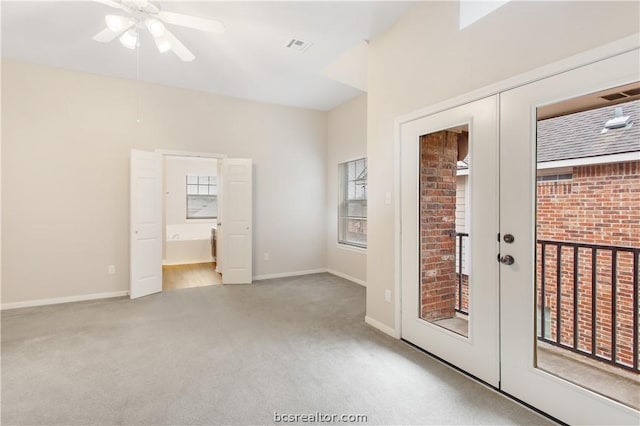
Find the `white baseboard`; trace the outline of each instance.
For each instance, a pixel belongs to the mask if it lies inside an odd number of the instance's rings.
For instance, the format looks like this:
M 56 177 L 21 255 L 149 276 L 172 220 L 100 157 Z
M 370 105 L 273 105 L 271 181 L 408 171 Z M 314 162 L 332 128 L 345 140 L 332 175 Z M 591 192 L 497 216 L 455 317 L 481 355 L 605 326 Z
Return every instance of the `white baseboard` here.
M 393 328 L 383 323 L 368 316 L 365 316 L 365 322 L 371 326 L 397 339 L 400 339 L 400 333 Z
M 215 259 L 209 258 L 208 259 L 198 260 L 193 261 L 171 262 L 167 262 L 163 261 L 162 265 L 165 266 L 185 265 L 196 264 L 207 263 L 211 263 L 215 262 Z
M 336 271 L 332 269 L 327 269 L 327 272 L 331 274 L 345 279 L 366 287 L 367 285 L 366 281 L 364 281 L 346 274 Z
M 327 272 L 327 268 L 322 268 L 318 269 L 300 271 L 290 272 L 271 274 L 259 275 L 253 276 L 253 280 L 256 281 L 270 279 L 288 277 L 306 275 L 319 273 L 323 273 Z
M 45 299 L 41 299 L 26 301 L 1 304 L 0 306 L 0 310 L 6 310 L 30 307 L 33 307 L 66 303 L 110 298 L 126 296 L 128 295 L 128 291 L 117 291 L 115 292 L 111 292 L 99 293 L 75 296 L 64 297 Z

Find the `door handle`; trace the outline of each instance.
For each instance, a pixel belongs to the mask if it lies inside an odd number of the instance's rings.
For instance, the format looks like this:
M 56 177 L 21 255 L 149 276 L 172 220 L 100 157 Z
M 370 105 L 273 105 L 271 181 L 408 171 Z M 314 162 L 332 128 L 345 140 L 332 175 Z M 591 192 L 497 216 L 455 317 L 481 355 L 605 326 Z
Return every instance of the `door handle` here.
M 514 264 L 515 260 L 513 256 L 509 255 L 505 255 L 505 256 L 500 257 L 499 262 L 505 265 L 510 265 Z

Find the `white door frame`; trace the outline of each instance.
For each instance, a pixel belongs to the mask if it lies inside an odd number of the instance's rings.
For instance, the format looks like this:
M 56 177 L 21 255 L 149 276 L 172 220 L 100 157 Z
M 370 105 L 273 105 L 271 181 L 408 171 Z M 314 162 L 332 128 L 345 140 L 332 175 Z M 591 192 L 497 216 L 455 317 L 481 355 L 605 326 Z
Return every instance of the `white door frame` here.
M 489 96 L 498 94 L 539 81 L 552 76 L 611 58 L 640 49 L 640 33 L 600 47 L 515 77 L 415 112 L 396 119 L 395 124 L 394 153 L 395 172 L 394 176 L 396 192 L 394 226 L 395 234 L 394 249 L 395 283 L 395 322 L 392 335 L 397 338 L 401 338 L 402 328 L 402 224 L 401 176 L 402 174 L 401 161 L 402 126 L 412 121 L 469 103 Z M 621 419 L 630 414 L 621 412 Z
M 226 154 L 200 152 L 182 151 L 176 150 L 156 149 L 153 151 L 146 151 L 148 152 L 152 152 L 160 155 L 161 159 L 168 157 L 186 157 L 201 158 L 222 159 L 227 158 Z M 163 196 L 162 198 L 163 191 L 161 190 L 159 194 L 160 198 L 159 203 L 162 206 L 161 210 L 162 224 L 165 220 L 165 210 Z M 165 173 L 164 166 L 164 161 L 162 161 L 159 172 L 159 179 L 162 185 L 164 185 L 164 177 Z M 163 237 L 163 245 L 165 242 L 165 230 L 163 225 L 162 235 Z M 130 259 L 129 268 L 131 272 L 134 269 Z M 129 295 L 131 298 L 131 276 L 130 279 L 130 284 Z M 130 223 L 131 221 L 131 212 L 130 214 Z M 162 267 L 162 258 L 160 267 Z
M 200 152 L 196 152 L 173 150 L 160 149 L 156 149 L 153 151 L 165 157 L 169 156 L 188 157 L 208 158 L 217 159 L 222 159 L 227 158 L 227 154 L 212 153 Z
M 640 33 L 635 34 L 547 65 L 537 68 L 533 70 L 439 103 L 407 114 L 396 118 L 394 125 L 394 191 L 396 195 L 394 205 L 394 324 L 393 328 L 389 328 L 374 320 L 368 321 L 371 325 L 392 336 L 399 339 L 401 335 L 401 315 L 402 311 L 401 302 L 401 282 L 402 278 L 401 265 L 401 251 L 402 235 L 400 186 L 401 182 L 401 129 L 403 125 L 412 121 L 512 89 L 564 72 L 640 48 Z

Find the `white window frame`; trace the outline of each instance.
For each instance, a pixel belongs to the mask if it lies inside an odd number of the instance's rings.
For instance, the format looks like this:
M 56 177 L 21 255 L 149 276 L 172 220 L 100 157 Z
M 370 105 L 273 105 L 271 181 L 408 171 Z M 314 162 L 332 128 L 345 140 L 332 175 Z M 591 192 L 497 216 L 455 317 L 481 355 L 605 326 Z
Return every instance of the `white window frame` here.
M 362 157 L 344 162 L 338 164 L 338 219 L 337 242 L 340 247 L 366 251 L 367 243 L 363 243 L 346 239 L 346 231 L 343 219 L 349 218 L 361 220 L 367 223 L 368 179 L 368 164 L 367 157 Z M 348 199 L 348 184 L 349 180 L 348 173 L 348 165 L 351 163 L 355 164 L 360 161 L 364 161 L 364 170 L 363 168 L 364 178 L 361 176 L 357 176 L 351 181 L 364 181 L 364 198 L 359 199 L 355 198 L 351 200 Z M 364 205 L 364 216 L 351 217 L 347 215 L 347 206 L 350 201 L 353 202 L 362 202 Z
M 216 203 L 217 205 L 217 197 L 218 199 L 217 190 L 217 176 L 206 176 L 209 182 L 205 183 L 200 183 L 200 178 L 204 176 L 190 176 L 185 177 L 186 207 L 186 220 L 210 220 L 217 219 L 217 211 L 215 216 L 207 216 L 195 217 L 189 215 L 189 203 L 190 197 L 215 197 Z M 201 186 L 207 186 L 208 194 L 189 194 L 189 186 L 197 186 L 198 188 Z M 198 183 L 190 183 L 188 178 L 192 178 L 195 177 L 198 179 Z M 208 193 L 211 187 L 215 187 L 215 194 Z M 211 177 L 215 178 L 215 182 L 213 185 L 210 181 Z

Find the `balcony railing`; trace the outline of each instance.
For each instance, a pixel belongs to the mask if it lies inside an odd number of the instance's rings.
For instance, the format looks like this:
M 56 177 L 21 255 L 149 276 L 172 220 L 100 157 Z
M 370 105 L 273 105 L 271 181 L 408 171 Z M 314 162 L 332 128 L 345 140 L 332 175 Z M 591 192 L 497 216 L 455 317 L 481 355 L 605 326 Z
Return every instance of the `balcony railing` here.
M 463 246 L 463 238 L 469 237 L 469 233 L 464 233 L 452 232 L 449 236 L 457 238 L 457 250 L 456 254 L 457 276 L 457 283 L 455 307 L 454 308 L 456 312 L 464 315 L 468 315 L 468 291 L 467 294 L 467 298 L 463 298 L 463 287 L 464 277 L 467 276 L 467 291 L 468 289 L 468 275 L 464 274 L 463 261 L 463 253 L 464 255 Z M 465 302 L 467 302 L 465 307 Z
M 638 284 L 640 248 L 544 240 L 538 240 L 537 275 L 537 298 L 539 310 L 538 329 L 538 340 L 638 373 Z

